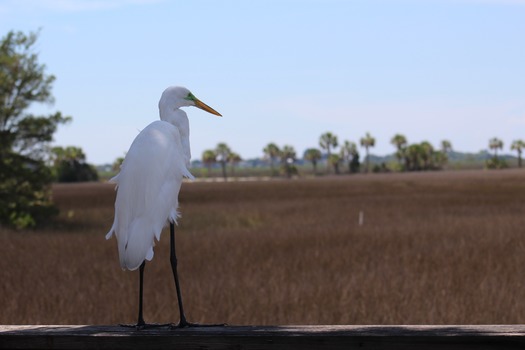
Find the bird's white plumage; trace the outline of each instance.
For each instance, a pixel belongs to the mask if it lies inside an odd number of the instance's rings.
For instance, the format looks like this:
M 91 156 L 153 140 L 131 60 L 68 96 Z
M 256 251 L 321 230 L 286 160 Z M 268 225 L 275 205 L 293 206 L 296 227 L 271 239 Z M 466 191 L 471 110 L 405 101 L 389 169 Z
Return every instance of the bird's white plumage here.
M 117 185 L 117 195 L 115 205 L 115 217 L 113 225 L 106 238 L 110 238 L 113 233 L 116 235 L 121 267 L 125 269 L 136 270 L 144 260 L 151 260 L 153 256 L 154 239 L 159 240 L 162 229 L 169 222 L 177 222 L 178 195 L 183 177 L 194 178 L 186 167 L 185 157 L 178 128 L 165 121 L 156 121 L 147 126 L 137 137 L 132 144 L 119 173 L 113 180 Z
M 155 240 L 159 240 L 162 228 L 170 222 L 177 223 L 178 194 L 184 177 L 194 179 L 187 167 L 189 163 L 189 124 L 186 113 L 177 108 L 192 105 L 193 101 L 186 101 L 181 97 L 190 93 L 186 88 L 168 88 L 162 95 L 159 107 L 161 120 L 153 122 L 140 132 L 132 144 L 121 167 L 120 173 L 111 180 L 117 184 L 114 222 L 105 239 L 110 239 L 114 233 L 117 239 L 120 262 L 122 269 L 136 270 L 144 260 L 152 260 Z

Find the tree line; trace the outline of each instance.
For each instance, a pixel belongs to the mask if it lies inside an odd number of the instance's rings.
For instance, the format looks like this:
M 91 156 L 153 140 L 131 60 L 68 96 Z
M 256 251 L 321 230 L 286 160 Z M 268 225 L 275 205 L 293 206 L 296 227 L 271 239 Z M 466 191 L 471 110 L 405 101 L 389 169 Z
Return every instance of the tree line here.
M 505 160 L 498 157 L 498 150 L 503 150 L 504 144 L 502 140 L 496 137 L 489 139 L 489 149 L 493 151 L 494 153 L 492 158 L 486 161 L 486 167 L 490 169 L 499 169 L 506 168 L 509 166 Z M 512 142 L 510 148 L 511 151 L 516 151 L 518 160 L 518 167 L 521 168 L 522 166 L 522 152 L 525 147 L 525 141 L 519 139 Z
M 361 172 L 385 172 L 396 171 L 401 172 L 439 170 L 443 169 L 449 161 L 449 155 L 453 152 L 452 143 L 448 140 L 442 140 L 438 147 L 434 147 L 430 142 L 426 141 L 410 144 L 405 136 L 399 133 L 394 135 L 389 141 L 395 149 L 394 153 L 397 163 L 370 165 L 370 149 L 376 145 L 376 140 L 368 131 L 359 141 L 359 145 L 365 153 L 364 163 L 361 162 L 358 144 L 345 139 L 340 145 L 337 135 L 331 132 L 326 132 L 320 135 L 318 142 L 319 147 L 312 147 L 305 150 L 302 159 L 312 165 L 312 173 L 320 176 L 319 164 L 323 161 L 326 165 L 325 174 L 340 174 L 344 173 L 353 174 Z M 271 176 L 282 176 L 291 177 L 298 174 L 296 163 L 299 158 L 293 146 L 287 145 L 280 147 L 275 142 L 270 142 L 262 150 L 262 157 L 269 166 Z M 238 153 L 233 152 L 226 143 L 221 142 L 213 149 L 207 149 L 202 153 L 201 160 L 207 171 L 206 175 L 210 176 L 214 164 L 221 164 L 222 176 L 227 179 L 227 165 L 230 164 L 230 172 L 233 177 L 235 167 L 242 159 Z M 498 151 L 503 149 L 503 141 L 497 138 L 490 138 L 487 148 L 494 153 L 485 163 L 485 167 L 489 169 L 499 169 L 508 167 L 506 161 L 498 156 Z M 521 140 L 514 140 L 511 145 L 510 149 L 517 152 L 518 166 L 522 167 L 522 152 L 525 147 L 525 142 Z
M 400 164 L 395 169 L 389 169 L 386 164 L 376 165 L 371 169 L 370 162 L 370 149 L 374 147 L 376 143 L 376 139 L 368 132 L 359 140 L 359 144 L 365 153 L 363 170 L 366 174 L 371 171 L 375 172 L 396 170 L 397 171 L 413 171 L 439 169 L 447 162 L 447 154 L 451 149 L 451 145 L 449 141 L 442 141 L 442 150 L 436 150 L 430 143 L 425 141 L 418 144 L 408 144 L 406 137 L 400 134 L 396 134 L 390 141 L 396 148 L 396 156 Z M 360 155 L 357 143 L 345 139 L 340 145 L 336 135 L 331 132 L 326 132 L 319 136 L 319 148 L 309 148 L 304 151 L 304 159 L 312 164 L 314 174 L 318 174 L 317 164 L 324 158 L 326 162 L 326 173 L 332 172 L 339 175 L 342 172 L 353 173 L 357 173 L 361 171 L 361 166 Z M 279 157 L 279 150 L 272 142 L 264 150 L 265 158 L 273 160 Z M 347 170 L 342 170 L 343 166 Z

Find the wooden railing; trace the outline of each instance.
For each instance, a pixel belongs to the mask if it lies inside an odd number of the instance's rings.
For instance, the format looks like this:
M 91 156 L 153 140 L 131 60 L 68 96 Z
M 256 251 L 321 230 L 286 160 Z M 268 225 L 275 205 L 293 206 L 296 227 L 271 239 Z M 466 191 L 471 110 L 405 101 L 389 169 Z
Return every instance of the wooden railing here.
M 421 349 L 425 350 L 442 349 L 525 349 L 525 325 L 490 325 L 476 326 L 470 325 L 422 326 L 236 326 L 177 329 L 172 330 L 167 327 L 142 330 L 129 329 L 118 326 L 60 326 L 26 325 L 24 326 L 0 326 L 0 349 L 229 349 Z

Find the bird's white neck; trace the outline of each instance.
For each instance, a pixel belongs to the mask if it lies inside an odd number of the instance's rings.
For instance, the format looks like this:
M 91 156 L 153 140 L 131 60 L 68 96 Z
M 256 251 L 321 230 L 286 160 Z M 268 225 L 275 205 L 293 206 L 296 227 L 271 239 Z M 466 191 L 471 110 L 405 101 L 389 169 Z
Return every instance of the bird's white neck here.
M 173 125 L 178 129 L 181 139 L 182 147 L 185 155 L 187 167 L 189 165 L 191 157 L 189 135 L 189 121 L 187 115 L 183 110 L 179 109 L 168 108 L 167 106 L 159 105 L 160 119 Z
M 178 127 L 180 123 L 188 120 L 186 113 L 182 110 L 178 108 L 168 107 L 170 106 L 164 105 L 159 105 L 159 115 L 161 120 L 168 122 Z

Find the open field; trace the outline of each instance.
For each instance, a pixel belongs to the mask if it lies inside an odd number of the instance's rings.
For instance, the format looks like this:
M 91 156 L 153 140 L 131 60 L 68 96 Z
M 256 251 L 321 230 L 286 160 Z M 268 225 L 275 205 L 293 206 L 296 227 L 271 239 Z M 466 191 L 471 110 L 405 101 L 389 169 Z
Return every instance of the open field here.
M 525 170 L 363 175 L 260 182 L 184 183 L 181 194 L 181 223 L 177 232 L 179 268 L 187 316 L 191 321 L 245 324 L 474 324 L 525 323 Z M 114 194 L 113 186 L 105 184 L 56 185 L 53 196 L 61 209 L 60 218 L 50 227 L 38 232 L 14 232 L 0 228 L 0 324 L 110 324 L 136 321 L 138 286 L 138 272 L 123 272 L 119 267 L 115 240 L 105 241 L 104 236 L 112 223 Z M 178 318 L 174 285 L 169 264 L 169 238 L 165 231 L 155 250 L 155 258 L 145 269 L 145 320 L 151 322 L 177 322 Z M 360 210 L 364 213 L 364 225 L 357 224 Z

